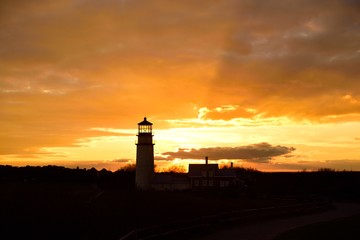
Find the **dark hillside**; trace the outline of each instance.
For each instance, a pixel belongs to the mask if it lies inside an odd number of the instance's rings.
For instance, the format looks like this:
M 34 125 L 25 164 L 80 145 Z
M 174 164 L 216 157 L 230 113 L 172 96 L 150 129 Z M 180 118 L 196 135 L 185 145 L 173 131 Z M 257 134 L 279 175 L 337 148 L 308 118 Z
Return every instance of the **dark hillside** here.
M 134 190 L 134 171 L 130 169 L 111 172 L 104 170 L 98 171 L 94 169 L 70 169 L 52 166 L 42 167 L 25 167 L 19 168 L 7 166 L 0 166 L 0 194 L 1 239 L 112 239 L 116 239 L 135 228 L 165 224 L 193 219 L 198 219 L 204 216 L 247 209 L 261 208 L 273 206 L 281 206 L 313 201 L 323 198 L 347 201 L 359 201 L 359 193 L 360 173 L 354 172 L 261 173 L 263 172 L 238 169 L 239 176 L 243 178 L 245 187 L 203 192 L 190 191 L 180 192 L 139 192 Z

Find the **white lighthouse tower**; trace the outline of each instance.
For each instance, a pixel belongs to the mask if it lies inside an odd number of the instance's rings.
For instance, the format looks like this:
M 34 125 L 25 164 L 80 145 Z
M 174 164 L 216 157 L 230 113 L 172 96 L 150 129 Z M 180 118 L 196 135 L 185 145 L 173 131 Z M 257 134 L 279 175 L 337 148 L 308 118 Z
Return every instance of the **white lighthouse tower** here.
M 154 174 L 154 147 L 152 131 L 152 123 L 148 121 L 145 116 L 144 121 L 138 123 L 138 140 L 136 144 L 137 145 L 136 164 L 136 174 L 135 181 L 137 188 L 145 190 L 151 188 L 151 181 Z

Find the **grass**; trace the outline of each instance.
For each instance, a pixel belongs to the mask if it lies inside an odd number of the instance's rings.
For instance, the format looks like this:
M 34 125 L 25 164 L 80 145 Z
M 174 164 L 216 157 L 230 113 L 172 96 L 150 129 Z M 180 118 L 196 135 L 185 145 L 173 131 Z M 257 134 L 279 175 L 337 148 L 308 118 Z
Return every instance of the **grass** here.
M 304 240 L 302 239 L 310 240 L 314 239 L 336 240 L 340 239 L 345 240 L 352 240 L 359 239 L 360 215 L 356 215 L 350 217 L 342 218 L 330 221 L 323 222 L 304 226 L 297 228 L 281 234 L 274 239 L 277 240 Z
M 91 184 L 59 183 L 25 183 L 16 182 L 12 183 L 0 183 L 0 239 L 74 239 L 78 240 L 117 239 L 136 227 L 140 228 L 148 226 L 174 222 L 184 219 L 191 219 L 222 212 L 242 209 L 266 207 L 292 204 L 294 200 L 284 200 L 262 199 L 244 197 L 225 192 L 145 192 L 100 190 Z

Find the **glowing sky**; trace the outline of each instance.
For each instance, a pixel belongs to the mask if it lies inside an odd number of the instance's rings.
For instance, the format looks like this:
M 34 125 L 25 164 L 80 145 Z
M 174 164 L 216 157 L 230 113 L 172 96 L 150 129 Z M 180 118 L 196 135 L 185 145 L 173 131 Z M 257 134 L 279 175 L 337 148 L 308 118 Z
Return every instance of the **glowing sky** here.
M 360 0 L 268 0 L 221 0 L 213 1 L 173 0 L 36 0 L 1 0 L 0 8 L 0 164 L 23 165 L 57 165 L 105 168 L 115 170 L 123 165 L 134 161 L 137 123 L 145 116 L 154 124 L 156 164 L 159 168 L 198 161 L 208 154 L 210 161 L 224 164 L 231 160 L 237 165 L 268 171 L 315 169 L 322 167 L 360 171 Z

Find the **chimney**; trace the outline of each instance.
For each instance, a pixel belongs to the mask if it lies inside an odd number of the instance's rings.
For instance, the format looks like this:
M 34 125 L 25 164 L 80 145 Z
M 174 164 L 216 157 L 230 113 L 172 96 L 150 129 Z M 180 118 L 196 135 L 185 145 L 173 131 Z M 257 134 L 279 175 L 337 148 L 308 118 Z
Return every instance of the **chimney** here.
M 207 166 L 208 162 L 208 156 L 206 156 L 205 159 L 205 163 Z
M 233 162 L 230 162 L 230 167 L 232 170 L 233 166 Z

